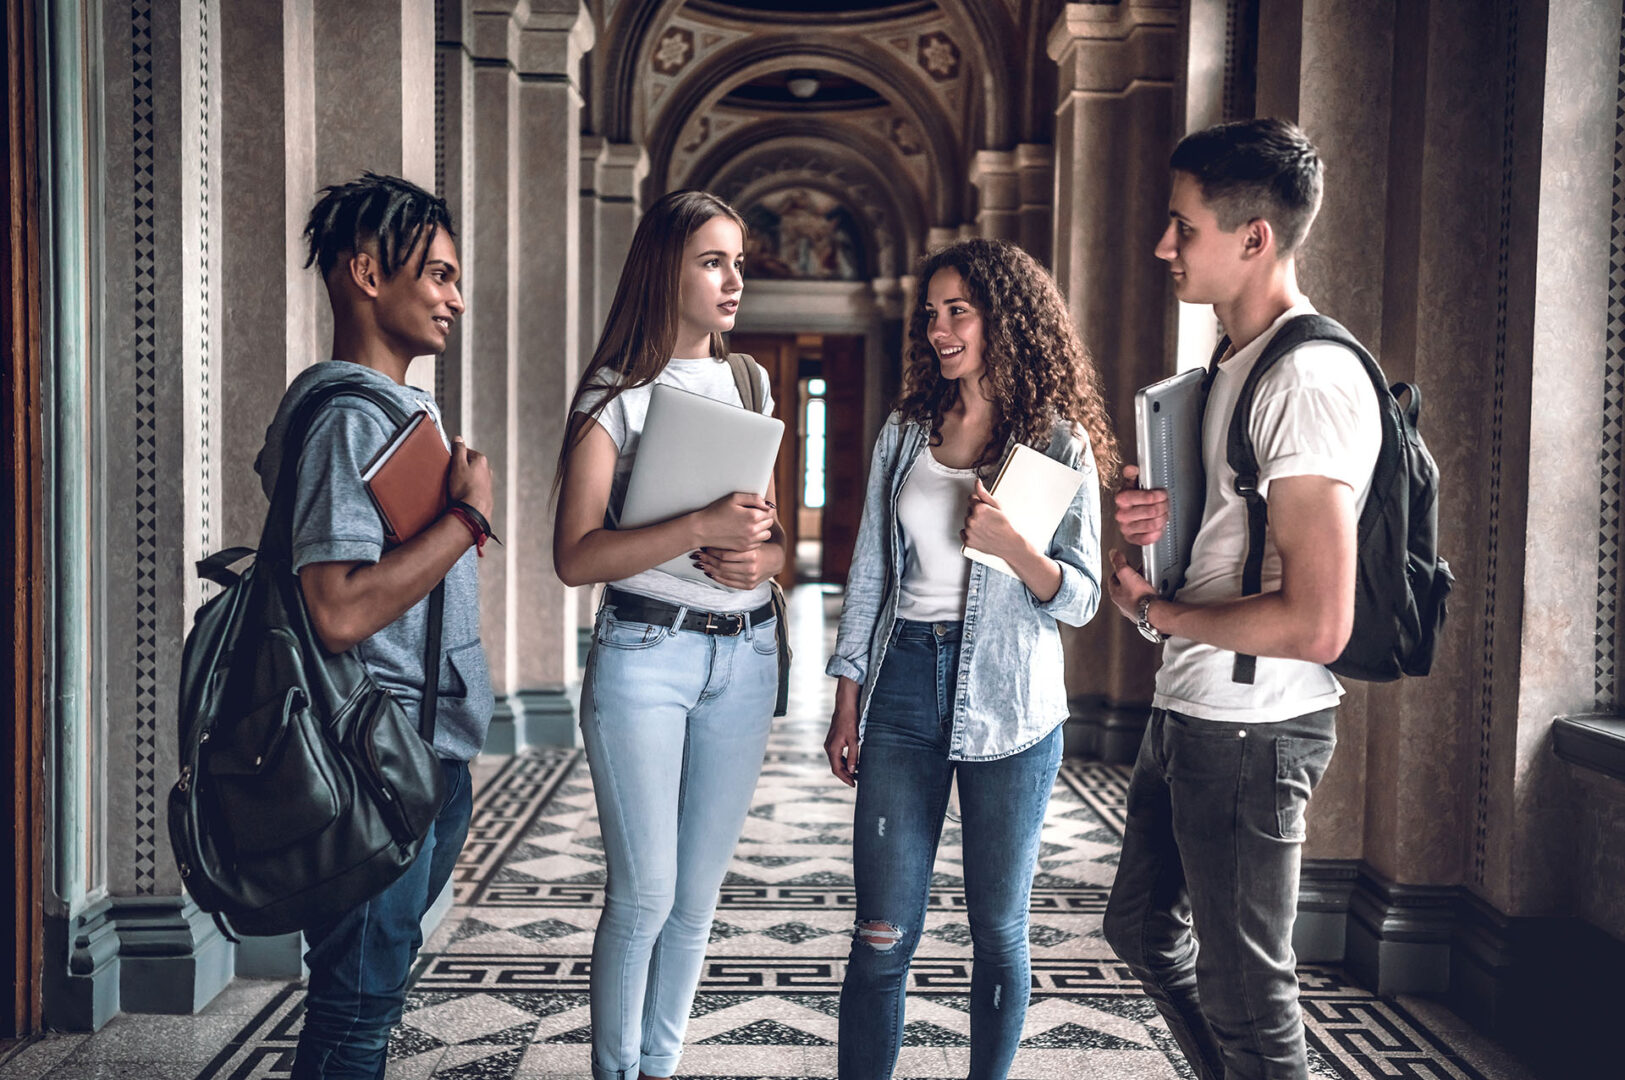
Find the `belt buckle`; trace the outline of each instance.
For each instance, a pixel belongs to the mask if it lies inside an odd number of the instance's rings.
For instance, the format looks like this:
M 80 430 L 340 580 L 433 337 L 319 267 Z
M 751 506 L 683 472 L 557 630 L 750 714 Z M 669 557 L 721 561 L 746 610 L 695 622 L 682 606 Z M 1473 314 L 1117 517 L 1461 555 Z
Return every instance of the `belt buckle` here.
M 719 626 L 715 622 L 719 614 L 708 611 L 706 624 L 704 629 L 707 634 L 720 634 L 726 636 L 738 636 L 744 630 L 744 616 L 737 614 L 725 614 L 720 617 L 726 620 L 733 620 L 733 629 L 725 629 L 730 624 L 726 623 Z

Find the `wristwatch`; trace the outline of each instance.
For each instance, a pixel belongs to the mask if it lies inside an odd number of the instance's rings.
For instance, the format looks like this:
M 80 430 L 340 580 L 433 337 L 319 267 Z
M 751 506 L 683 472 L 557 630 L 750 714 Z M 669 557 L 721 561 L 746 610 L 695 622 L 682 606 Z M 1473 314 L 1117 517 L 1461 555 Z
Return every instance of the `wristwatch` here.
M 1149 620 L 1149 608 L 1154 601 L 1159 598 L 1154 594 L 1148 594 L 1138 601 L 1136 623 L 1137 629 L 1142 636 L 1152 643 L 1160 643 L 1168 639 L 1168 635 L 1155 628 Z

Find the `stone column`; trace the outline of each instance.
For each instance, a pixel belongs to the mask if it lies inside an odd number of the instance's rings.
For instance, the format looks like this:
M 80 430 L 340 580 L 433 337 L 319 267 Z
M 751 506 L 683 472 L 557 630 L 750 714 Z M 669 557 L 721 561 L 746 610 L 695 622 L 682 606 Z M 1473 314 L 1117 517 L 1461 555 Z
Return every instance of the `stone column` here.
M 88 996 L 104 1001 L 116 983 L 116 1007 L 129 1012 L 191 1013 L 212 998 L 232 976 L 232 948 L 186 895 L 168 843 L 165 798 L 178 773 L 173 725 L 182 642 L 205 591 L 193 572 L 194 562 L 220 545 L 221 535 L 221 27 L 217 3 L 143 0 L 113 12 L 100 24 L 101 115 L 107 118 L 101 206 L 92 209 L 102 233 L 99 340 L 90 378 L 89 418 L 99 436 L 89 493 L 93 584 L 91 662 L 89 742 L 104 747 L 105 817 L 90 821 L 88 838 L 110 902 L 101 915 L 118 933 L 118 961 L 84 972 L 80 954 L 94 965 L 95 927 L 66 927 L 76 975 L 104 985 Z
M 1048 144 L 1022 143 L 1014 149 L 1014 165 L 1018 175 L 1019 201 L 1017 239 L 1021 246 L 1047 267 L 1051 264 L 1054 221 L 1053 207 L 1055 191 L 1054 170 L 1054 148 Z
M 471 217 L 463 232 L 471 252 L 465 255 L 467 312 L 464 319 L 470 338 L 464 411 L 473 445 L 489 456 L 493 474 L 497 528 L 508 537 L 516 520 L 517 427 L 513 393 L 519 377 L 517 342 L 519 252 L 514 240 L 519 178 L 515 143 L 519 86 L 516 69 L 519 26 L 513 16 L 514 0 L 473 3 L 470 36 L 473 126 L 480 135 L 472 150 Z M 486 651 L 496 706 L 486 744 L 487 752 L 508 753 L 525 744 L 516 693 L 516 629 L 518 614 L 515 568 L 519 545 L 489 546 L 480 567 L 482 641 Z
M 582 182 L 580 276 L 580 371 L 590 361 L 607 317 L 641 211 L 641 192 L 650 167 L 646 151 L 637 144 L 610 142 L 599 136 L 583 136 L 581 156 Z M 577 659 L 583 663 L 592 633 L 593 618 L 600 588 L 578 588 Z
M 977 152 L 972 162 L 969 179 L 979 192 L 976 225 L 978 235 L 988 238 L 1019 240 L 1021 189 L 1013 151 L 984 150 Z
M 317 339 L 317 309 L 328 305 L 316 268 L 305 268 L 304 226 L 316 191 L 313 62 L 314 0 L 286 0 L 265 4 L 224 4 L 221 10 L 221 123 L 222 131 L 255 135 L 222 139 L 220 218 L 221 277 L 218 283 L 222 329 L 221 371 L 223 527 L 219 545 L 256 544 L 267 506 L 254 466 L 267 426 L 289 381 L 311 362 L 325 358 L 330 342 Z
M 960 228 L 955 226 L 931 226 L 928 230 L 926 241 L 926 253 L 934 252 L 955 242 L 960 236 Z
M 313 40 L 316 183 L 322 185 L 350 180 L 366 170 L 400 176 L 432 191 L 435 181 L 435 39 L 434 5 L 412 0 L 348 0 L 344 3 L 315 3 Z M 433 358 L 422 358 L 408 371 L 411 384 L 434 390 L 436 368 Z M 318 347 L 325 354 L 331 343 L 331 311 L 324 303 L 318 306 Z
M 1166 271 L 1152 253 L 1165 219 L 1169 181 L 1166 162 L 1172 136 L 1180 40 L 1180 5 L 1172 0 L 1131 0 L 1117 5 L 1068 4 L 1049 35 L 1049 54 L 1060 66 L 1055 149 L 1055 229 L 1053 269 L 1083 339 L 1101 366 L 1108 406 L 1124 445 L 1124 457 L 1133 458 L 1132 402 L 1136 389 L 1172 373 L 1171 298 Z M 1075 703 L 1068 742 L 1072 752 L 1092 752 L 1113 760 L 1132 760 L 1145 719 L 1159 654 L 1102 597 L 1101 610 L 1086 628 L 1068 635 L 1068 684 Z M 1123 546 L 1102 493 L 1103 546 Z
M 593 24 L 582 0 L 533 0 L 517 34 L 518 85 L 514 151 L 518 181 L 513 229 L 517 267 L 516 345 L 519 376 L 512 388 L 510 413 L 516 426 L 510 470 L 510 542 L 516 614 L 511 683 L 516 686 L 526 741 L 569 745 L 576 739 L 574 709 L 567 692 L 577 679 L 577 603 L 573 591 L 559 583 L 552 566 L 552 484 L 554 465 L 565 429 L 565 409 L 577 377 L 579 357 L 580 91 L 577 85 L 581 56 L 594 44 Z
M 471 260 L 477 255 L 473 234 L 473 173 L 476 136 L 473 105 L 472 6 L 463 0 L 435 4 L 439 16 L 435 34 L 433 85 L 433 191 L 447 202 L 457 234 L 458 255 L 464 270 L 462 285 L 466 289 Z M 472 328 L 466 316 L 456 323 L 451 337 L 436 366 L 434 391 L 450 434 L 464 434 L 478 448 L 477 433 L 468 414 L 468 402 L 473 390 L 470 364 Z
M 638 144 L 605 142 L 600 145 L 595 167 L 596 211 L 593 292 L 595 300 L 592 318 L 582 326 L 583 356 L 588 358 L 603 327 L 641 212 L 640 192 L 651 167 L 646 150 Z

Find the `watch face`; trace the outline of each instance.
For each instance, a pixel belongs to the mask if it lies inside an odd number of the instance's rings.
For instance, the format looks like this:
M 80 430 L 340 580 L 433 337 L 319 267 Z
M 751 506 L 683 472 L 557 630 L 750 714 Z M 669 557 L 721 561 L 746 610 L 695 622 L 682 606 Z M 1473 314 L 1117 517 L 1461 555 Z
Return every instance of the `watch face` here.
M 1160 643 L 1164 640 L 1160 632 L 1156 630 L 1147 623 L 1142 621 L 1137 627 L 1141 635 L 1150 642 L 1155 643 Z

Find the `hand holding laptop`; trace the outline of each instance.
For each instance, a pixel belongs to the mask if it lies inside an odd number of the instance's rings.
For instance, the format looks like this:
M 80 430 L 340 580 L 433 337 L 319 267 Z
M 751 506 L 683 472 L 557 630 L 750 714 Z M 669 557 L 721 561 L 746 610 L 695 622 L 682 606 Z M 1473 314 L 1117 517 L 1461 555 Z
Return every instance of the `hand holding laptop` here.
M 1135 546 L 1149 546 L 1161 537 L 1169 519 L 1169 495 L 1166 489 L 1144 490 L 1137 485 L 1139 469 L 1134 465 L 1125 465 L 1123 469 L 1123 485 L 1114 497 L 1116 509 L 1115 518 L 1125 540 Z

